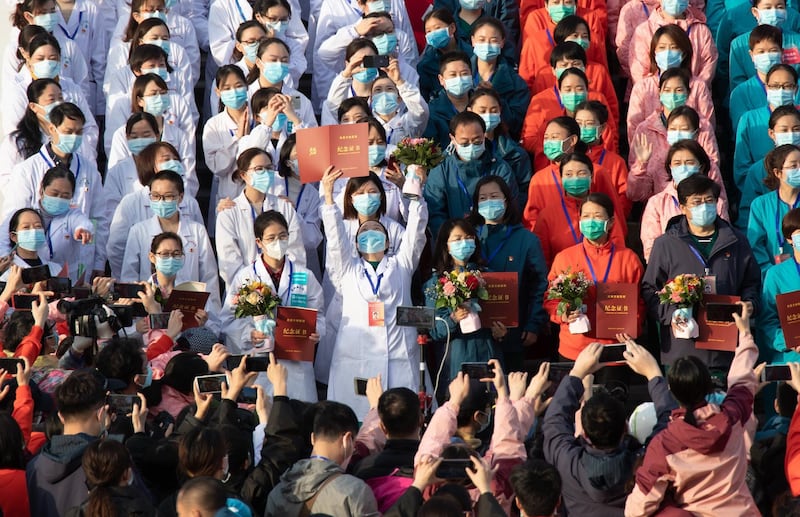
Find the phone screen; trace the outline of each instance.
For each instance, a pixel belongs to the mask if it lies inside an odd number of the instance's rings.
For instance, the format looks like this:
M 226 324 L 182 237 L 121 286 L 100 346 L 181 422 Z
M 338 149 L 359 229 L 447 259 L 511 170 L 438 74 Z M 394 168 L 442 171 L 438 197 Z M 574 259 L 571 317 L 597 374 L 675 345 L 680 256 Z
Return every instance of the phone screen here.
M 611 363 L 623 361 L 625 360 L 623 354 L 626 350 L 626 344 L 615 344 L 613 345 L 605 345 L 602 350 L 599 359 L 599 363 Z
M 229 355 L 226 360 L 226 370 L 232 370 L 240 366 L 241 362 L 246 355 Z
M 118 298 L 138 298 L 138 293 L 146 291 L 143 285 L 134 283 L 118 283 L 114 285 L 114 292 Z
M 762 381 L 767 382 L 786 381 L 791 379 L 791 373 L 789 367 L 786 365 L 767 365 L 762 374 Z
M 107 398 L 107 402 L 113 412 L 123 415 L 130 414 L 133 410 L 134 405 L 140 404 L 140 398 L 136 395 L 110 394 Z
M 241 403 L 248 404 L 255 404 L 257 400 L 257 390 L 253 387 L 243 387 L 237 400 L 237 401 Z
M 727 322 L 731 322 L 735 321 L 733 317 L 733 312 L 741 316 L 742 312 L 742 307 L 736 304 L 708 303 L 706 306 L 706 317 L 708 321 Z
M 29 284 L 46 280 L 51 277 L 49 266 L 45 264 L 45 265 L 22 269 L 21 274 L 22 283 Z
M 433 328 L 435 315 L 435 309 L 427 307 L 412 307 L 398 306 L 396 313 L 396 322 L 398 326 L 403 326 L 429 329 Z
M 70 278 L 66 277 L 52 277 L 47 280 L 47 290 L 52 291 L 57 294 L 61 295 L 70 293 L 72 288 L 71 282 Z
M 221 384 L 227 381 L 226 374 L 213 375 L 199 376 L 195 378 L 198 388 L 199 393 L 222 393 Z
M 443 459 L 436 471 L 436 477 L 449 480 L 456 479 L 464 479 L 468 477 L 465 469 L 473 467 L 470 459 Z
M 471 378 L 476 379 L 490 378 L 494 376 L 494 370 L 493 366 L 487 363 L 471 362 L 461 363 L 461 371 Z
M 169 321 L 170 313 L 158 313 L 156 314 L 149 314 L 149 323 L 151 329 L 167 329 Z
M 3 357 L 5 358 L 0 358 L 0 369 L 6 370 L 7 374 L 11 375 L 15 375 L 17 372 L 17 365 L 19 364 L 24 366 L 24 361 L 19 358 L 7 358 Z
M 364 378 L 359 378 L 354 378 L 354 383 L 355 395 L 366 396 L 366 392 L 368 379 Z
M 269 364 L 269 356 L 247 356 L 245 359 L 246 363 L 245 367 L 247 371 L 252 372 L 266 372 Z
M 554 396 L 556 390 L 564 378 L 566 378 L 574 365 L 574 362 L 560 362 L 556 363 L 550 363 L 550 368 L 548 380 L 553 384 L 545 391 L 544 397 L 547 398 Z
M 34 301 L 38 301 L 39 297 L 38 295 L 24 294 L 15 294 L 12 298 L 12 305 L 15 310 L 24 311 L 28 311 L 32 310 L 32 305 Z

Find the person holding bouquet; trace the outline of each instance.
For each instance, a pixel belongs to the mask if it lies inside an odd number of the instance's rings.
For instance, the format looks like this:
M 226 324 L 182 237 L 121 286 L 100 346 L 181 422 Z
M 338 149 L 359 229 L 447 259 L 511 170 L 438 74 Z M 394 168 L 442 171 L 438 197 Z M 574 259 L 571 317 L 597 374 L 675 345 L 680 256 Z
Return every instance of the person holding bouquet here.
M 309 269 L 287 257 L 289 242 L 289 226 L 284 216 L 275 210 L 268 210 L 259 215 L 254 222 L 255 244 L 262 251 L 256 259 L 236 273 L 229 285 L 222 312 L 223 327 L 227 337 L 226 344 L 230 350 L 258 353 L 271 352 L 274 347 L 272 334 L 278 305 L 314 309 L 318 311 L 317 328 L 324 329 L 322 289 L 314 274 Z M 280 363 L 289 371 L 288 394 L 290 398 L 311 402 L 317 402 L 314 370 L 311 362 L 281 360 Z M 309 336 L 315 343 L 319 341 L 319 331 Z M 264 385 L 268 393 L 272 393 L 272 385 Z
M 608 196 L 602 193 L 590 193 L 581 204 L 579 226 L 583 238 L 581 242 L 565 249 L 556 254 L 548 276 L 550 286 L 544 305 L 552 321 L 560 325 L 559 344 L 559 355 L 561 361 L 575 361 L 583 349 L 593 342 L 606 344 L 617 343 L 615 339 L 600 339 L 595 336 L 596 296 L 596 285 L 600 283 L 633 283 L 639 285 L 644 273 L 644 268 L 635 252 L 625 247 L 624 243 L 610 238 L 612 226 L 619 223 L 614 218 L 614 204 Z M 576 323 L 580 320 L 588 320 L 588 331 L 582 332 Z M 644 304 L 641 298 L 638 313 L 640 326 L 644 315 Z
M 409 214 L 405 236 L 393 255 L 387 256 L 389 245 L 388 232 L 379 221 L 369 220 L 358 227 L 355 240 L 348 239 L 342 215 L 335 203 L 333 193 L 334 182 L 343 175 L 342 171 L 330 166 L 323 176 L 322 185 L 325 201 L 321 213 L 327 241 L 327 269 L 341 290 L 342 306 L 341 324 L 334 344 L 328 382 L 328 399 L 348 404 L 362 421 L 370 408 L 367 398 L 354 394 L 354 377 L 370 378 L 380 374 L 385 384 L 384 388 L 405 387 L 417 391 L 419 384 L 420 352 L 415 328 L 397 326 L 395 319 L 397 307 L 411 305 L 411 280 L 426 242 L 425 230 L 428 216 L 426 202 L 421 198 L 409 201 Z M 357 254 L 352 252 L 355 243 Z

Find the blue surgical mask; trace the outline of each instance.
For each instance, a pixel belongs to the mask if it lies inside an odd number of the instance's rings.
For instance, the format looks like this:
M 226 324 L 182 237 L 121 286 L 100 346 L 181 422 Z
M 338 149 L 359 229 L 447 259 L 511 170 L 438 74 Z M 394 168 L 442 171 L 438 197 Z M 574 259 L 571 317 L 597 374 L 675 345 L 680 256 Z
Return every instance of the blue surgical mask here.
M 250 44 L 243 45 L 243 55 L 249 62 L 254 63 L 257 58 L 257 50 L 259 46 L 259 42 L 254 42 Z
M 478 203 L 478 213 L 488 221 L 495 221 L 500 219 L 504 216 L 506 209 L 505 199 L 488 199 Z
M 378 144 L 374 145 L 369 145 L 368 149 L 369 161 L 371 167 L 374 167 L 381 163 L 385 158 L 386 149 L 386 145 Z
M 288 27 L 289 23 L 288 21 L 277 21 L 273 22 L 267 22 L 265 27 L 272 29 L 273 33 L 274 33 L 274 37 L 282 39 L 284 36 Z
M 60 61 L 54 60 L 44 60 L 35 62 L 32 65 L 33 76 L 37 79 L 52 79 L 59 75 L 61 65 Z
M 358 213 L 363 216 L 372 216 L 377 212 L 381 204 L 381 196 L 377 193 L 366 193 L 362 194 L 357 194 L 352 196 L 352 202 L 353 206 Z
M 800 168 L 794 168 L 784 171 L 784 178 L 786 182 L 790 187 L 795 188 L 800 187 Z
M 671 166 L 670 169 L 673 181 L 677 185 L 683 180 L 693 175 L 698 174 L 700 170 L 700 166 L 697 164 L 691 165 L 683 164 L 681 165 Z
M 144 106 L 143 111 L 157 117 L 163 115 L 164 112 L 170 108 L 171 101 L 168 94 L 155 94 L 157 95 L 144 96 Z
M 687 9 L 689 4 L 689 0 L 662 0 L 662 4 L 661 6 L 665 13 L 673 17 L 677 17 L 683 14 Z
M 792 235 L 791 239 L 792 241 L 792 245 L 795 250 L 800 251 L 800 234 L 795 234 L 797 235 Z
M 382 231 L 376 230 L 366 230 L 357 235 L 357 244 L 358 250 L 362 253 L 378 253 L 386 250 L 386 236 Z
M 459 3 L 462 9 L 471 10 L 482 9 L 485 4 L 485 0 L 459 0 Z
M 156 39 L 158 40 L 153 40 L 144 42 L 144 44 L 154 45 L 164 50 L 168 56 L 170 52 L 170 41 L 168 40 Z
M 41 228 L 34 229 L 19 230 L 16 232 L 17 238 L 17 246 L 28 251 L 37 251 L 45 242 L 45 231 Z
M 473 85 L 471 76 L 459 76 L 445 79 L 445 90 L 453 96 L 460 97 L 469 91 Z
M 127 140 L 127 144 L 129 149 L 133 155 L 137 155 L 148 146 L 158 140 L 154 137 L 143 137 L 141 138 L 135 138 Z
M 704 203 L 696 206 L 690 207 L 691 221 L 695 226 L 705 227 L 713 224 L 717 217 L 716 207 L 716 203 Z
M 481 142 L 480 144 L 470 144 L 462 145 L 456 144 L 456 151 L 458 155 L 462 160 L 467 161 L 471 161 L 480 158 L 484 154 L 485 150 L 485 143 Z
M 148 363 L 147 367 L 147 371 L 145 375 L 145 379 L 139 385 L 142 389 L 147 388 L 151 385 L 152 381 L 153 373 L 152 369 Z M 138 376 L 139 377 L 142 375 Z
M 397 111 L 399 103 L 398 100 L 398 94 L 394 92 L 383 92 L 373 95 L 372 102 L 372 108 L 378 115 L 387 116 Z
M 290 168 L 292 172 L 295 176 L 299 176 L 299 160 L 296 158 L 290 160 Z
M 175 277 L 184 265 L 184 257 L 177 258 L 173 257 L 164 258 L 156 256 L 155 269 L 167 277 Z
M 784 132 L 782 133 L 774 133 L 775 137 L 775 141 L 776 147 L 782 145 L 786 145 L 788 144 L 796 146 L 800 145 L 800 132 Z
M 673 130 L 667 130 L 667 141 L 670 146 L 681 140 L 693 140 L 695 135 L 695 131 Z
M 152 12 L 140 12 L 140 16 L 144 21 L 144 19 L 157 18 L 165 22 L 166 24 L 167 19 L 166 14 L 162 11 L 154 11 Z
M 758 13 L 758 18 L 759 24 L 766 25 L 770 25 L 776 27 L 781 27 L 787 18 L 787 9 L 774 9 L 757 9 Z
M 248 96 L 247 87 L 240 87 L 221 91 L 220 96 L 221 102 L 227 107 L 235 110 L 239 110 L 246 104 Z
M 426 34 L 426 40 L 427 44 L 437 49 L 444 49 L 449 45 L 451 38 L 448 27 L 444 27 L 439 29 L 436 29 Z
M 566 39 L 566 41 L 572 41 L 580 45 L 584 50 L 588 50 L 590 46 L 590 41 L 589 39 L 585 39 L 581 37 L 578 37 L 570 39 Z
M 375 80 L 378 75 L 378 71 L 377 68 L 366 68 L 362 70 L 353 74 L 352 76 L 354 80 L 363 83 L 369 83 Z
M 66 199 L 58 197 L 43 195 L 41 202 L 42 208 L 49 214 L 53 216 L 60 216 L 66 214 L 70 209 L 70 199 Z
M 389 12 L 390 8 L 390 4 L 389 0 L 375 0 L 366 2 L 368 9 L 369 14 L 381 12 Z
M 466 261 L 472 256 L 476 249 L 475 239 L 469 238 L 456 241 L 453 241 L 448 244 L 450 256 L 460 261 Z
M 776 108 L 785 105 L 789 105 L 794 103 L 795 93 L 795 89 L 786 89 L 781 88 L 777 89 L 767 89 L 766 92 L 768 104 L 774 108 Z
M 683 54 L 680 50 L 672 49 L 666 49 L 655 52 L 655 61 L 660 71 L 663 72 L 670 68 L 674 68 L 679 67 L 683 59 Z
M 164 162 L 159 166 L 160 171 L 167 170 L 172 171 L 181 176 L 185 176 L 185 170 L 183 165 L 181 161 L 177 160 L 168 160 Z
M 387 55 L 391 53 L 396 49 L 397 45 L 397 38 L 395 33 L 386 33 L 374 37 L 372 40 L 376 47 L 378 51 L 379 55 Z
M 486 132 L 489 132 L 497 128 L 501 121 L 501 117 L 499 113 L 484 113 L 479 115 L 482 117 L 486 126 Z
M 154 201 L 150 200 L 150 206 L 155 215 L 162 218 L 167 219 L 171 217 L 177 212 L 178 208 L 178 204 L 177 200 L 168 201 L 166 200 L 158 201 Z
M 273 123 L 271 127 L 272 131 L 279 132 L 283 130 L 288 120 L 287 114 L 281 112 L 277 114 Z
M 263 62 L 262 76 L 269 82 L 273 84 L 281 83 L 288 74 L 289 70 L 289 66 L 287 63 L 277 62 Z
M 53 146 L 64 153 L 69 154 L 76 152 L 79 148 L 82 142 L 82 135 L 74 134 L 66 134 L 58 133 L 59 137 L 59 142 Z
M 168 10 L 173 8 L 178 4 L 178 0 L 166 0 L 165 3 L 165 8 Z
M 256 190 L 262 193 L 269 191 L 274 181 L 274 170 L 266 169 L 262 171 L 254 171 L 250 173 L 251 177 L 251 186 Z
M 43 116 L 46 121 L 50 122 L 50 114 L 54 108 L 63 103 L 60 101 L 55 101 L 48 105 L 44 105 L 38 104 L 38 105 L 44 112 Z
M 53 32 L 58 23 L 58 17 L 57 13 L 53 12 L 34 16 L 33 24 L 37 25 L 43 28 L 48 32 Z
M 782 54 L 779 52 L 767 52 L 754 55 L 752 59 L 755 67 L 757 71 L 763 74 L 767 74 L 772 67 L 773 66 L 782 62 Z
M 141 70 L 143 74 L 154 74 L 159 76 L 163 80 L 168 83 L 169 79 L 169 72 L 166 67 L 154 67 L 156 68 L 143 69 Z
M 485 43 L 478 43 L 474 45 L 474 52 L 478 59 L 482 60 L 487 62 L 496 59 L 500 55 L 501 51 L 500 45 L 495 43 Z

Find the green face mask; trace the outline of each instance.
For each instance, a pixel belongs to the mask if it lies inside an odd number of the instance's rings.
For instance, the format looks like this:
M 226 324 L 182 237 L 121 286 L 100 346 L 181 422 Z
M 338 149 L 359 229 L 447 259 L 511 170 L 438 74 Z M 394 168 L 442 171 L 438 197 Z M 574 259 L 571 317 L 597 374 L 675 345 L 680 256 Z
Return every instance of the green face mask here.
M 584 38 L 579 37 L 571 40 L 565 40 L 568 41 L 572 41 L 580 45 L 584 50 L 588 50 L 590 46 L 590 42 L 588 39 L 584 39 Z
M 564 106 L 568 111 L 574 112 L 577 106 L 583 102 L 587 99 L 587 92 L 566 92 L 561 94 L 561 99 Z
M 573 177 L 563 178 L 563 185 L 565 192 L 573 196 L 579 196 L 588 192 L 591 184 L 591 177 L 585 176 L 581 177 Z
M 598 140 L 600 135 L 600 127 L 594 126 L 596 127 L 581 127 L 581 132 L 580 136 L 581 140 L 585 143 L 590 144 Z
M 544 143 L 543 151 L 545 155 L 549 160 L 554 161 L 558 159 L 563 153 L 563 145 L 564 141 L 560 140 L 554 140 L 545 140 Z
M 608 220 L 592 219 L 586 219 L 584 220 L 580 220 L 579 225 L 581 233 L 589 240 L 595 241 L 602 237 L 607 232 Z

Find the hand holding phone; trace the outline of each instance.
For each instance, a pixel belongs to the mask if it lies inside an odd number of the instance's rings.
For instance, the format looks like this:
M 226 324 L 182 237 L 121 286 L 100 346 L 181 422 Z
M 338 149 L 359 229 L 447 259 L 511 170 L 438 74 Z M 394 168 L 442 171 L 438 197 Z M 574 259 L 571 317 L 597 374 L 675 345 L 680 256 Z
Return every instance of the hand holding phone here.
M 604 345 L 599 358 L 598 362 L 602 364 L 605 363 L 625 362 L 624 352 L 627 350 L 627 345 L 621 342 L 620 344 Z
M 464 480 L 468 479 L 467 473 L 467 469 L 473 467 L 472 460 L 470 459 L 443 459 L 436 471 L 436 477 L 441 479 L 450 480 Z
M 473 379 L 479 379 L 494 378 L 494 367 L 491 363 L 469 362 L 461 363 L 461 371 L 469 377 Z
M 761 382 L 769 382 L 788 381 L 792 379 L 790 369 L 788 365 L 766 365 L 761 376 Z
M 210 375 L 207 375 L 195 377 L 195 381 L 199 394 L 211 394 L 222 393 L 222 384 L 223 382 L 227 383 L 227 376 L 224 374 L 214 374 Z
M 45 265 L 21 269 L 21 279 L 24 284 L 31 284 L 42 281 L 47 280 L 52 276 L 48 265 Z

